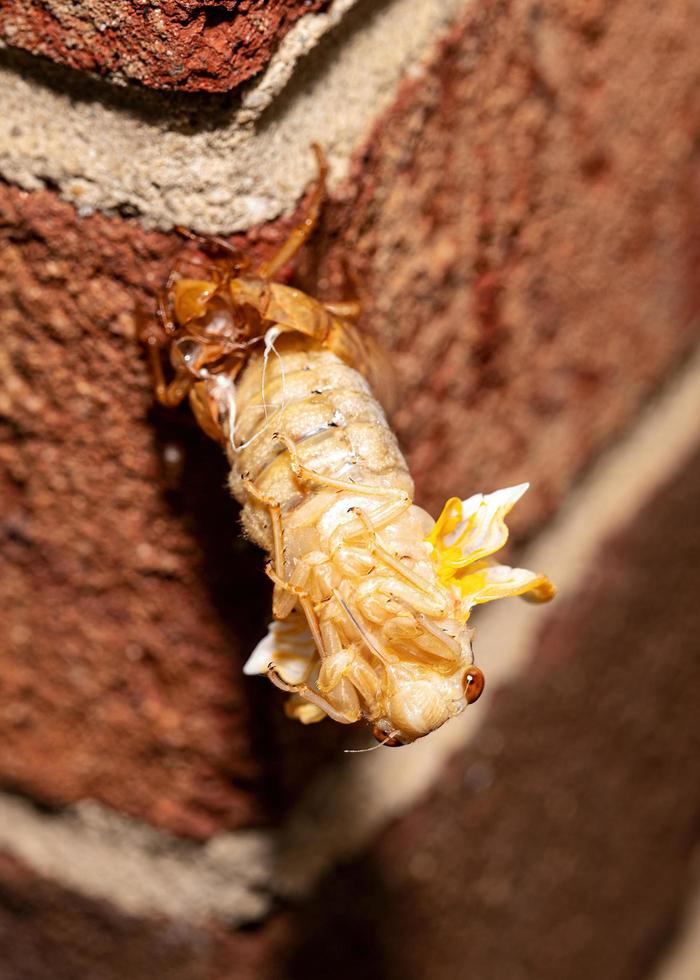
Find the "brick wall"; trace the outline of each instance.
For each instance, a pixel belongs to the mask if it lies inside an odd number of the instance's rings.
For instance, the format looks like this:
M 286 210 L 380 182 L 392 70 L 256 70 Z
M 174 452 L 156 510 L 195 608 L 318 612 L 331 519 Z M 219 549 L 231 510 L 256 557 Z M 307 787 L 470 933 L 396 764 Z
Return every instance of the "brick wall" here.
M 692 770 L 693 566 L 691 465 L 700 375 L 692 353 L 700 331 L 700 195 L 698 11 L 690 2 L 667 5 L 408 0 L 295 4 L 139 4 L 43 3 L 3 5 L 0 69 L 7 108 L 0 123 L 0 359 L 0 852 L 0 978 L 41 977 L 59 960 L 66 977 L 237 977 L 351 970 L 361 975 L 453 977 L 471 956 L 479 980 L 573 976 L 595 947 L 601 977 L 649 977 L 683 912 L 697 806 Z M 403 399 L 394 419 L 424 505 L 435 512 L 446 496 L 531 480 L 515 526 L 519 544 L 550 540 L 547 563 L 565 586 L 562 598 L 533 625 L 498 611 L 479 628 L 481 661 L 504 686 L 469 713 L 468 724 L 398 753 L 345 757 L 340 748 L 363 738 L 329 723 L 304 730 L 283 717 L 277 691 L 241 675 L 241 665 L 264 628 L 270 599 L 260 554 L 240 537 L 220 455 L 183 413 L 155 410 L 134 327 L 182 247 L 175 225 L 224 234 L 259 257 L 270 252 L 293 222 L 313 167 L 309 146 L 315 139 L 327 149 L 333 180 L 321 227 L 299 262 L 298 282 L 320 296 L 337 297 L 348 264 L 359 281 L 365 328 L 391 353 Z M 657 861 L 658 900 L 642 895 L 638 869 Z M 648 598 L 667 575 L 675 598 Z M 622 461 L 607 482 L 596 475 L 617 453 Z M 624 942 L 613 933 L 624 907 Z M 560 938 L 535 944 L 532 931 Z M 603 849 L 608 876 L 594 866 Z

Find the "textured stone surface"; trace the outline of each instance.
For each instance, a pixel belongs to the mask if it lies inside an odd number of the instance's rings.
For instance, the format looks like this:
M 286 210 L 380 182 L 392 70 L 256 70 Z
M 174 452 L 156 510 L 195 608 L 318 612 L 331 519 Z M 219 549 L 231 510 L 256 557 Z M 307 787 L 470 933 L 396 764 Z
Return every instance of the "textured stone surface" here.
M 429 799 L 387 832 L 365 858 L 329 877 L 315 899 L 297 912 L 301 934 L 291 975 L 444 980 L 466 976 L 487 980 L 634 980 L 652 975 L 652 969 L 678 925 L 689 889 L 696 880 L 700 791 L 696 773 L 700 746 L 698 651 L 700 564 L 700 455 L 646 509 L 635 517 L 629 530 L 610 542 L 582 594 L 560 599 L 549 626 L 539 640 L 540 655 L 525 678 L 501 691 L 474 744 L 456 759 Z
M 243 230 L 292 211 L 315 170 L 310 145 L 316 141 L 325 147 L 334 181 L 345 175 L 351 155 L 384 110 L 392 105 L 398 84 L 407 72 L 415 79 L 433 50 L 435 41 L 471 0 L 393 0 L 381 3 L 335 0 L 329 10 L 303 19 L 286 37 L 283 46 L 263 74 L 237 97 L 203 97 L 108 85 L 98 79 L 41 61 L 15 49 L 0 52 L 0 88 L 3 93 L 3 110 L 0 114 L 0 176 L 27 189 L 54 188 L 88 214 L 90 209 L 140 216 L 144 223 L 167 231 L 180 224 L 205 232 L 222 233 Z
M 44 980 L 49 976 L 58 980 L 151 980 L 155 977 L 166 977 L 170 980 L 226 980 L 235 976 L 237 980 L 270 980 L 279 975 L 274 965 L 276 951 L 284 934 L 284 925 L 276 922 L 254 933 L 241 934 L 160 920 L 139 919 L 119 914 L 107 904 L 86 899 L 32 873 L 0 852 L 0 974 L 4 980 Z
M 686 349 L 698 329 L 698 111 L 690 85 L 697 58 L 688 38 L 689 8 L 621 2 L 584 15 L 574 2 L 547 13 L 525 0 L 497 5 L 476 5 L 426 76 L 409 83 L 355 165 L 356 186 L 327 213 L 324 229 L 301 269 L 301 281 L 313 287 L 321 260 L 320 289 L 329 296 L 340 292 L 344 256 L 357 271 L 367 312 L 364 322 L 392 352 L 403 397 L 397 427 L 415 471 L 420 501 L 434 509 L 447 497 L 530 478 L 534 486 L 515 521 L 522 530 L 545 518 L 594 454 L 613 439 Z M 332 726 L 304 731 L 282 720 L 277 692 L 240 676 L 240 664 L 263 626 L 268 598 L 259 555 L 239 540 L 218 451 L 198 434 L 186 416 L 152 411 L 146 372 L 133 344 L 133 310 L 161 284 L 178 245 L 174 237 L 144 232 L 135 220 L 79 216 L 51 192 L 24 193 L 5 186 L 0 194 L 3 244 L 0 448 L 3 547 L 0 562 L 0 628 L 6 638 L 0 675 L 0 782 L 55 802 L 91 796 L 177 832 L 198 835 L 268 819 L 272 802 L 303 787 L 317 757 L 333 750 L 342 733 Z M 255 249 L 268 249 L 280 231 L 270 228 L 249 235 Z M 171 442 L 180 449 L 181 466 L 163 451 Z
M 106 0 L 5 0 L 0 11 L 0 37 L 7 43 L 77 69 L 103 74 L 117 80 L 135 82 L 154 88 L 206 92 L 226 92 L 262 70 L 292 24 L 302 15 L 327 7 L 327 0 L 221 0 L 165 0 L 157 5 L 139 0 L 127 0 L 117 3 Z
M 518 508 L 516 520 L 542 516 L 559 498 L 576 470 L 631 417 L 655 379 L 699 329 L 700 193 L 700 57 L 691 37 L 700 27 L 697 4 L 663 5 L 626 0 L 613 4 L 583 5 L 576 0 L 547 6 L 527 0 L 495 4 L 474 3 L 426 77 L 406 86 L 396 109 L 376 127 L 355 172 L 363 177 L 360 199 L 336 226 L 365 280 L 375 328 L 393 352 L 404 405 L 397 419 L 425 500 L 435 508 L 447 493 L 532 480 L 535 488 Z
M 3 501 L 0 576 L 2 649 L 0 770 L 3 781 L 53 801 L 90 796 L 179 832 L 197 834 L 262 820 L 271 794 L 278 793 L 280 752 L 265 703 L 276 721 L 280 712 L 278 701 L 261 682 L 242 680 L 241 665 L 266 622 L 268 598 L 260 554 L 237 536 L 237 512 L 225 489 L 226 469 L 217 446 L 202 439 L 188 418 L 153 412 L 146 373 L 134 336 L 133 308 L 162 280 L 178 242 L 140 232 L 134 223 L 96 218 L 82 222 L 50 193 L 28 196 L 4 189 L 1 221 L 13 241 L 4 243 L 1 305 L 3 386 L 0 395 L 0 495 Z M 167 462 L 171 452 L 179 453 L 181 464 Z

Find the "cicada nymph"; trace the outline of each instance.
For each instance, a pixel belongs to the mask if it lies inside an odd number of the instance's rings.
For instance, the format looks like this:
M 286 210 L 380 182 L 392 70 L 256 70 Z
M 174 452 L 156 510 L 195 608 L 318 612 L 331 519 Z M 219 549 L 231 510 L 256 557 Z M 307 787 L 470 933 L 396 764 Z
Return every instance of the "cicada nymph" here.
M 483 687 L 483 675 L 473 661 L 470 613 L 474 605 L 519 594 L 544 602 L 555 592 L 546 576 L 494 563 L 491 557 L 507 540 L 506 515 L 527 488 L 525 484 L 462 500 L 450 498 L 436 522 L 413 502 L 414 482 L 373 389 L 379 382 L 377 356 L 353 323 L 359 312 L 356 302 L 324 303 L 275 279 L 312 233 L 323 199 L 326 169 L 322 153 L 315 147 L 320 173 L 303 220 L 273 257 L 252 268 L 249 259 L 220 238 L 201 239 L 211 256 L 200 279 L 171 276 L 158 304 L 159 322 L 142 332 L 148 349 L 157 400 L 173 407 L 187 396 L 201 429 L 223 445 L 231 465 L 230 490 L 242 506 L 242 522 L 247 535 L 270 554 L 267 571 L 274 584 L 272 622 L 244 668 L 247 674 L 265 673 L 276 686 L 289 693 L 287 714 L 307 724 L 328 716 L 344 724 L 366 719 L 380 743 L 406 744 L 434 730 L 476 700 Z M 173 378 L 165 381 L 162 348 L 168 348 Z

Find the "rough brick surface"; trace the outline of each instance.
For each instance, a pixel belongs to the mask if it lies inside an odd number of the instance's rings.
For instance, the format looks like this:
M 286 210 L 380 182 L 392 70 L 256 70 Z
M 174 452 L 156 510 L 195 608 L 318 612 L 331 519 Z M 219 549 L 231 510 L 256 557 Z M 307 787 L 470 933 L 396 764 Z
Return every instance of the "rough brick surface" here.
M 301 16 L 327 6 L 327 0 L 248 0 L 244 3 L 232 0 L 169 0 L 156 4 L 137 0 L 115 3 L 105 0 L 86 0 L 77 4 L 68 0 L 5 0 L 0 11 L 0 37 L 9 45 L 24 49 L 77 69 L 104 74 L 115 80 L 138 82 L 152 88 L 224 93 L 262 70 L 291 25 Z
M 394 352 L 404 405 L 397 419 L 425 500 L 435 508 L 448 493 L 531 479 L 535 485 L 515 519 L 541 517 L 560 497 L 577 469 L 631 417 L 664 366 L 674 360 L 699 324 L 700 200 L 700 60 L 693 39 L 700 29 L 700 8 L 687 2 L 669 5 L 623 0 L 614 4 L 582 4 L 577 0 L 547 5 L 528 0 L 473 4 L 426 76 L 406 87 L 394 111 L 377 125 L 357 170 L 365 176 L 359 205 L 338 224 L 360 271 L 365 272 L 375 328 Z
M 89 795 L 181 833 L 201 834 L 262 820 L 266 812 L 266 787 L 285 782 L 277 770 L 281 755 L 274 734 L 280 704 L 263 683 L 242 680 L 241 666 L 267 619 L 269 598 L 259 553 L 239 538 L 237 512 L 225 489 L 226 469 L 218 447 L 201 438 L 184 411 L 180 419 L 153 412 L 143 360 L 134 339 L 134 307 L 161 281 L 180 242 L 141 233 L 134 224 L 97 217 L 83 223 L 51 194 L 27 195 L 4 189 L 1 221 L 13 241 L 3 247 L 2 312 L 4 385 L 0 397 L 0 449 L 2 513 L 1 579 L 3 652 L 0 766 L 3 781 L 55 802 Z M 181 455 L 182 469 L 166 460 L 173 449 Z M 303 736 L 289 725 L 293 739 Z
M 475 6 L 425 76 L 408 84 L 355 166 L 356 191 L 328 211 L 324 228 L 300 272 L 303 281 L 328 293 L 338 292 L 343 254 L 360 274 L 366 324 L 392 351 L 404 400 L 396 422 L 417 476 L 419 500 L 434 509 L 449 495 L 531 479 L 535 488 L 521 508 L 521 529 L 544 518 L 597 450 L 614 438 L 691 342 L 700 322 L 697 139 L 700 115 L 694 93 L 697 66 L 691 5 L 622 2 L 585 11 L 573 1 L 548 11 L 526 0 Z M 225 496 L 223 462 L 186 417 L 152 412 L 147 375 L 133 344 L 133 309 L 160 285 L 178 245 L 173 237 L 144 233 L 135 221 L 80 216 L 50 193 L 28 194 L 4 187 L 0 196 L 3 223 L 1 463 L 3 548 L 0 560 L 0 627 L 7 638 L 0 681 L 0 781 L 54 802 L 92 796 L 181 833 L 200 835 L 266 818 L 266 793 L 273 785 L 293 792 L 304 785 L 315 754 L 330 751 L 340 735 L 334 726 L 302 731 L 281 719 L 280 698 L 261 682 L 242 680 L 239 668 L 264 620 L 268 594 L 259 556 L 237 538 L 235 510 Z M 250 237 L 257 249 L 268 248 L 280 230 L 268 229 Z M 179 445 L 183 464 L 163 464 L 163 446 Z
M 141 920 L 121 914 L 105 903 L 95 902 L 60 888 L 55 884 L 32 873 L 9 857 L 0 853 L 0 975 L 3 980 L 73 980 L 151 980 L 157 976 L 174 980 L 271 980 L 279 975 L 274 966 L 276 950 L 284 934 L 284 924 L 276 922 L 254 933 L 235 934 L 220 927 L 207 929 L 188 924 L 154 920 Z
M 298 912 L 303 932 L 292 971 L 296 977 L 401 977 L 410 980 L 448 980 L 467 976 L 483 980 L 636 980 L 653 975 L 653 966 L 677 926 L 693 881 L 700 809 L 697 761 L 700 756 L 700 676 L 697 669 L 700 571 L 700 455 L 604 552 L 582 595 L 560 600 L 550 626 L 537 643 L 541 658 L 518 682 L 502 690 L 474 744 L 456 759 L 429 799 L 388 831 L 365 859 L 328 878 L 313 902 Z

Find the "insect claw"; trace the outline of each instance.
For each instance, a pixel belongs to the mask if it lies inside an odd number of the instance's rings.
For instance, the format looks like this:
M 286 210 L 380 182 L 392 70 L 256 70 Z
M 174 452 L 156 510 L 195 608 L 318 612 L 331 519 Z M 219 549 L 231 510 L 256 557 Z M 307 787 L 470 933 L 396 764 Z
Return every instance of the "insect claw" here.
M 304 683 L 294 684 L 284 681 L 280 676 L 276 666 L 273 662 L 269 663 L 266 674 L 273 684 L 280 689 L 288 693 L 298 693 L 306 691 L 307 687 Z

